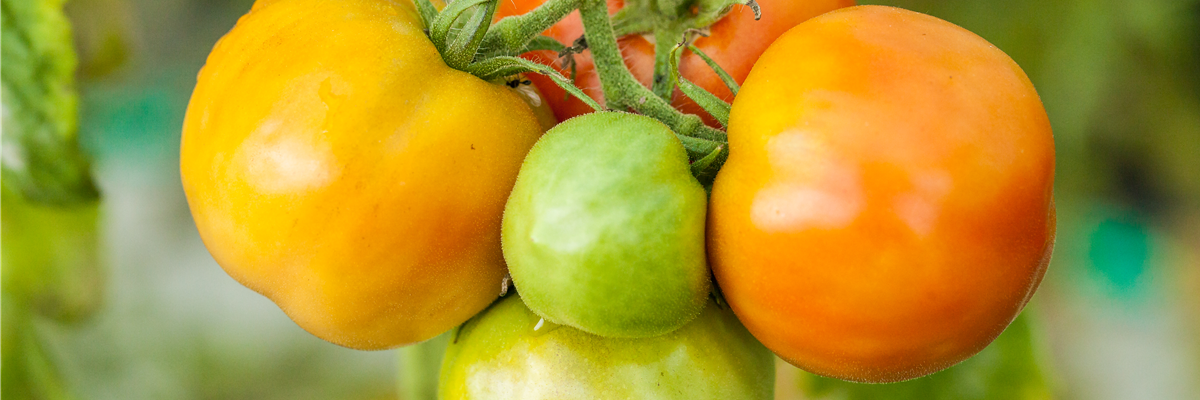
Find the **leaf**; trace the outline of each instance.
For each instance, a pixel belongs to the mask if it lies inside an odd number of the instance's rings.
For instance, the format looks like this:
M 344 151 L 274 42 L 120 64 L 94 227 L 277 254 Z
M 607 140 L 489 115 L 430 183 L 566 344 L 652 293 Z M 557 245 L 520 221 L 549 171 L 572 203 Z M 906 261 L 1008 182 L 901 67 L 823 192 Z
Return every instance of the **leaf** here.
M 50 352 L 46 347 L 38 329 L 26 307 L 20 300 L 11 297 L 5 291 L 2 295 L 2 327 L 0 337 L 3 350 L 0 357 L 0 373 L 3 383 L 0 387 L 0 393 L 4 398 L 17 399 L 68 400 L 73 398 L 68 392 L 66 383 Z
M 0 262 L 3 266 L 0 285 L 8 298 L 16 299 L 40 316 L 67 323 L 85 320 L 102 306 L 105 289 L 105 273 L 101 259 L 98 236 L 99 202 L 73 207 L 50 207 L 29 202 L 11 187 L 9 180 L 0 182 L 0 235 L 3 239 L 0 249 Z
M 0 30 L 3 36 L 0 40 L 3 62 L 0 66 L 2 81 L 2 168 L 2 179 L 17 188 L 23 196 L 37 203 L 56 205 L 70 205 L 95 201 L 99 195 L 90 173 L 90 163 L 77 144 L 77 98 L 73 78 L 76 60 L 71 40 L 70 26 L 62 10 L 63 0 L 29 0 L 0 2 Z

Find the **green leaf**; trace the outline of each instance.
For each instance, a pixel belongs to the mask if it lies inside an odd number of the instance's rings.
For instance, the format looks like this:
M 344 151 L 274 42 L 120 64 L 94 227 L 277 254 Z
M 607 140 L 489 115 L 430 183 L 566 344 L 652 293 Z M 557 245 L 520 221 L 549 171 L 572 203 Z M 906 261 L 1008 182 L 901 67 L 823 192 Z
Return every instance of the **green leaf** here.
M 0 334 L 2 349 L 0 353 L 0 373 L 3 383 L 0 387 L 0 397 L 12 399 L 68 400 L 72 398 L 68 393 L 66 384 L 50 353 L 43 342 L 34 320 L 24 304 L 18 299 L 10 297 L 5 291 L 2 295 L 2 334 Z
M 460 0 L 449 3 L 437 16 L 429 27 L 429 37 L 442 55 L 447 64 L 453 68 L 462 70 L 473 60 L 476 53 L 485 36 L 497 6 L 497 0 Z
M 18 189 L 24 197 L 41 204 L 70 205 L 95 201 L 99 195 L 90 173 L 89 161 L 77 144 L 77 98 L 73 79 L 76 61 L 68 22 L 62 11 L 63 0 L 28 0 L 0 2 L 0 30 L 2 34 L 0 45 L 3 61 L 0 65 L 2 81 L 2 174 L 1 179 Z
M 98 236 L 99 203 L 95 202 L 75 207 L 56 207 L 32 203 L 19 194 L 7 179 L 0 183 L 0 235 L 3 239 L 0 245 L 0 285 L 7 299 L 16 299 L 40 316 L 67 323 L 81 321 L 94 314 L 103 302 L 105 283 Z
M 990 345 L 977 355 L 953 367 L 926 377 L 893 384 L 861 384 L 808 375 L 808 379 L 802 381 L 802 390 L 811 398 L 817 399 L 860 400 L 876 399 L 909 400 L 1039 400 L 1052 398 L 1052 392 L 1039 364 L 1029 317 L 1022 314 Z

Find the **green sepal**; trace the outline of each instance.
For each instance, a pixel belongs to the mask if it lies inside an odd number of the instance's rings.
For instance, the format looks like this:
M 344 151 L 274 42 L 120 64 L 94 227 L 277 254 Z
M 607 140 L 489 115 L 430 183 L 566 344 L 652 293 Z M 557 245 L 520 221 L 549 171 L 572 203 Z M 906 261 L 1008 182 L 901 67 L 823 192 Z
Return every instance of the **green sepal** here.
M 719 122 L 723 127 L 727 127 L 731 108 L 731 105 L 708 91 L 681 77 L 677 83 L 678 88 L 687 96 L 699 105 Z
M 439 36 L 434 38 L 431 30 L 431 37 L 437 46 L 439 39 L 443 41 L 441 51 L 444 61 L 452 68 L 462 70 L 472 63 L 486 35 L 496 11 L 498 0 L 458 0 L 450 4 L 434 21 L 434 26 Z M 467 14 L 466 22 L 459 22 L 463 14 Z
M 681 50 L 684 48 L 681 44 L 673 49 L 670 56 L 670 62 L 671 80 L 683 93 L 716 119 L 723 127 L 728 126 L 729 113 L 731 108 L 730 104 L 711 93 L 688 80 L 680 75 L 678 65 Z
M 559 53 L 563 52 L 567 47 L 556 40 L 556 39 L 546 36 L 538 35 L 540 36 L 535 37 L 521 50 L 520 54 L 529 53 L 527 52 L 547 50 Z
M 436 19 L 439 13 L 437 9 L 430 0 L 413 0 L 418 10 L 419 15 L 427 31 L 431 31 L 433 23 Z
M 726 144 L 722 142 L 678 134 L 677 135 L 688 154 L 689 160 L 698 161 L 710 156 L 715 152 L 720 151 Z
M 720 66 L 715 61 L 694 45 L 689 45 L 688 49 L 693 53 L 700 57 L 720 78 L 734 96 L 736 96 L 740 90 L 740 86 L 732 76 Z
M 728 156 L 728 145 L 721 144 L 703 157 L 692 162 L 690 166 L 692 173 L 697 179 L 706 189 L 710 188 L 715 177 L 720 168 Z
M 523 73 L 537 73 L 551 78 L 556 84 L 588 105 L 596 111 L 601 111 L 605 108 L 588 96 L 568 79 L 551 67 L 518 57 L 503 56 L 491 58 L 471 65 L 464 70 L 484 80 L 491 80 Z
M 749 7 L 753 11 L 756 21 L 761 19 L 762 13 L 761 7 L 757 4 L 755 0 L 697 0 L 694 4 L 696 14 L 691 26 L 694 28 L 704 28 L 710 26 L 726 16 L 732 9 L 734 5 L 743 5 Z
M 62 11 L 62 1 L 44 0 L 40 1 L 3 2 L 0 26 L 2 33 L 2 100 L 4 110 L 2 124 L 2 179 L 20 192 L 22 196 L 36 203 L 59 206 L 76 205 L 95 201 L 100 196 L 90 173 L 90 162 L 77 143 L 77 98 L 73 79 L 77 61 L 71 39 L 70 25 Z

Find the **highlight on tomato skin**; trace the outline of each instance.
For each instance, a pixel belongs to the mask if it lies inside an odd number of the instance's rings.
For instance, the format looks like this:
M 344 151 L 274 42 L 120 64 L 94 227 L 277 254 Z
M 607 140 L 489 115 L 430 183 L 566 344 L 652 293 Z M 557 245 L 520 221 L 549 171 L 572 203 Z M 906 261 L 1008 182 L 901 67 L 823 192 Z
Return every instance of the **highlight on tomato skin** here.
M 462 323 L 496 299 L 506 272 L 500 246 L 500 223 L 504 205 L 522 160 L 544 129 L 528 103 L 532 96 L 448 67 L 428 37 L 412 1 L 262 0 L 217 44 L 200 73 L 184 122 L 180 161 L 182 184 L 198 231 L 213 257 L 233 279 L 273 300 L 296 324 L 324 340 L 355 349 L 386 349 L 426 340 Z
M 757 0 L 763 11 L 761 20 L 755 20 L 753 12 L 747 7 L 735 6 L 728 15 L 709 28 L 707 37 L 697 38 L 693 44 L 711 57 L 739 83 L 743 82 L 758 58 L 775 39 L 791 28 L 808 19 L 833 10 L 855 5 L 854 0 Z M 650 87 L 653 79 L 655 43 L 645 35 L 629 35 L 619 39 L 622 53 L 630 70 L 643 85 Z M 727 101 L 733 101 L 733 95 L 716 74 L 701 58 L 687 51 L 679 64 L 682 76 Z M 549 79 L 539 75 L 528 77 L 544 93 L 559 120 L 563 121 L 593 111 L 586 104 L 568 95 Z M 576 83 L 585 93 L 603 103 L 603 91 L 589 51 L 575 56 L 577 78 Z M 543 33 L 568 46 L 584 34 L 579 13 L 573 13 Z M 524 14 L 542 4 L 545 0 L 500 1 L 496 15 L 497 19 L 507 16 Z M 717 122 L 694 102 L 676 90 L 672 97 L 672 105 L 684 112 L 699 115 L 710 125 L 717 126 Z M 536 51 L 522 56 L 531 60 L 553 66 L 569 78 L 571 70 L 563 66 L 556 53 L 550 51 Z M 624 6 L 624 0 L 608 0 L 610 12 L 615 12 Z
M 709 261 L 727 300 L 749 331 L 780 357 L 812 373 L 858 382 L 895 382 L 919 377 L 947 368 L 981 351 L 1015 318 L 1038 287 L 1051 254 L 1055 230 L 1053 137 L 1046 113 L 1030 81 L 1010 57 L 975 34 L 942 20 L 914 12 L 882 6 L 861 6 L 835 11 L 807 21 L 780 37 L 758 60 L 733 105 L 729 129 L 730 157 L 715 180 L 710 205 L 708 232 Z

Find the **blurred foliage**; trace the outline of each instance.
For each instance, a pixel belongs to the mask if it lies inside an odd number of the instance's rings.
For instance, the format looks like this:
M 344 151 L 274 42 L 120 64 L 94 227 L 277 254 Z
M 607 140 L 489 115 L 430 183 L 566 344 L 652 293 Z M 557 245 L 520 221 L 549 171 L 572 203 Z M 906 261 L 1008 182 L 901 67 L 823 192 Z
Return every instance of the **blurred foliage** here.
M 0 394 L 11 399 L 66 399 L 71 397 L 50 347 L 46 344 L 38 323 L 46 317 L 59 322 L 75 322 L 92 314 L 100 305 L 104 285 L 97 244 L 99 193 L 93 181 L 89 161 L 77 143 L 77 96 L 74 85 L 76 60 L 62 0 L 25 0 L 0 2 L 0 45 L 2 49 L 2 173 L 0 177 L 0 235 L 3 239 L 0 250 L 3 332 Z
M 11 399 L 59 400 L 72 398 L 67 395 L 66 385 L 59 372 L 47 354 L 42 344 L 25 303 L 5 293 L 0 300 L 3 306 L 0 345 L 4 348 L 0 354 L 0 383 L 0 397 Z
M 921 378 L 893 384 L 860 384 L 806 374 L 800 379 L 801 388 L 810 400 L 873 400 L 877 399 L 906 400 L 1044 400 L 1053 398 L 1051 387 L 1042 371 L 1028 315 L 1022 314 L 989 346 L 973 357 L 946 370 Z
M 72 44 L 69 24 L 62 10 L 64 0 L 19 0 L 0 3 L 0 30 L 2 34 L 0 46 L 4 62 L 0 66 L 2 80 L 3 140 L 2 178 L 17 189 L 26 197 L 36 202 L 59 205 L 70 205 L 95 201 L 99 195 L 90 173 L 89 162 L 76 143 L 77 119 L 77 97 L 74 87 L 75 55 Z
M 97 204 L 65 208 L 47 206 L 27 201 L 6 180 L 0 183 L 0 214 L 4 217 L 0 226 L 3 238 L 1 254 L 3 291 L 6 299 L 14 299 L 40 315 L 64 322 L 77 321 L 92 314 L 101 305 L 104 283 L 98 247 L 97 223 L 99 214 Z
M 94 79 L 111 75 L 124 65 L 131 56 L 132 48 L 132 26 L 130 5 L 123 0 L 71 0 L 66 5 L 65 10 L 73 25 L 75 45 L 79 61 L 79 74 L 86 79 Z

